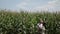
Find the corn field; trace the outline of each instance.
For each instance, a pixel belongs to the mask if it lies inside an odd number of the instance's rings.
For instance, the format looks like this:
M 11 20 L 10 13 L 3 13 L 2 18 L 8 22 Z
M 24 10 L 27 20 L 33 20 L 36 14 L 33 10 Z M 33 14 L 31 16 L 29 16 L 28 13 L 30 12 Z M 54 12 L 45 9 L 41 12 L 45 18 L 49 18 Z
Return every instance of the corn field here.
M 37 30 L 37 26 L 36 28 L 38 21 L 39 23 L 39 19 L 42 18 L 46 24 L 46 26 L 47 34 L 60 34 L 60 12 L 56 13 L 58 12 L 54 13 L 45 12 L 47 13 L 43 12 L 44 13 L 30 13 L 22 11 L 18 13 L 19 12 L 11 12 L 3 10 L 1 10 L 0 13 L 0 34 L 38 34 Z

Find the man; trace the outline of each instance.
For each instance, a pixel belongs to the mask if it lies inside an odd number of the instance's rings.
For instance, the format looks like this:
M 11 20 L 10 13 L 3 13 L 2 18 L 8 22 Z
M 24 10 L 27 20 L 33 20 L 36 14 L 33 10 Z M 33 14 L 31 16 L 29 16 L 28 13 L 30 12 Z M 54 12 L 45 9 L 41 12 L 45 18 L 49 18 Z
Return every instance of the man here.
M 45 24 L 41 18 L 40 21 L 37 25 L 38 29 L 38 33 L 41 34 L 45 34 Z

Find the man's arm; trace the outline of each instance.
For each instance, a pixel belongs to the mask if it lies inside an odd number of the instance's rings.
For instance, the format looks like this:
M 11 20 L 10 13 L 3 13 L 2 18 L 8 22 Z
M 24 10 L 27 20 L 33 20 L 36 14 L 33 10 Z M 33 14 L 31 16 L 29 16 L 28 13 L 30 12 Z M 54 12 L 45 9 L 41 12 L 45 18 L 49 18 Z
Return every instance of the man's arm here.
M 46 27 L 46 23 L 44 21 L 43 26 Z

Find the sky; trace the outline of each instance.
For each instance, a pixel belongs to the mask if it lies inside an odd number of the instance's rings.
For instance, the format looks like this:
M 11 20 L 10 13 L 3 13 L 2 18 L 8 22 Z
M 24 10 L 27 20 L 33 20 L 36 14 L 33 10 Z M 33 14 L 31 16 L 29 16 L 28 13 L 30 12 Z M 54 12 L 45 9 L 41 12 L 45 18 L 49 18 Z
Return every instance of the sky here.
M 22 9 L 25 10 L 55 10 L 56 11 L 60 9 L 60 0 L 0 0 L 0 9 L 5 9 L 18 10 Z

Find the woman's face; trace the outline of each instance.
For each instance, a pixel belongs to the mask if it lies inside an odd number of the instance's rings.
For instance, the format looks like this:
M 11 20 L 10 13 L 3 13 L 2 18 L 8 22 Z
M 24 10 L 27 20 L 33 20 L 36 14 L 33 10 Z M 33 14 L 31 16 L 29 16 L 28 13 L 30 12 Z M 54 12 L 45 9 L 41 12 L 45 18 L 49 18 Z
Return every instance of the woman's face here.
M 43 24 L 43 21 L 39 21 L 42 22 Z
M 43 23 L 43 21 L 44 20 L 40 19 L 40 22 Z

